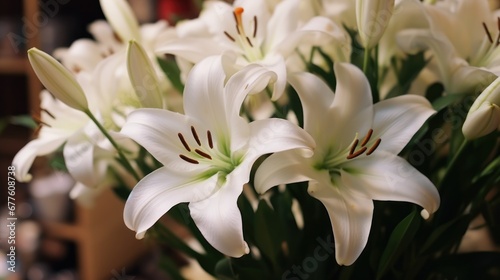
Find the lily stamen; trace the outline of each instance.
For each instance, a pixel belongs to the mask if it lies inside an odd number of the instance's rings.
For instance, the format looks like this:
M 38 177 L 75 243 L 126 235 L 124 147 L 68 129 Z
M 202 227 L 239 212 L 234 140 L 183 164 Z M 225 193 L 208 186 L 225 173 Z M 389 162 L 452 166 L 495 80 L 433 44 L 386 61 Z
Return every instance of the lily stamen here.
M 367 156 L 373 153 L 378 147 L 381 142 L 381 140 L 379 137 L 374 144 L 368 151 L 366 154 Z
M 490 32 L 489 31 L 487 26 L 485 22 L 482 23 L 484 29 L 489 41 L 491 42 L 489 43 L 493 43 L 493 39 Z
M 213 150 L 213 142 L 212 138 L 211 133 L 208 129 L 207 132 L 208 143 L 211 150 L 212 148 Z
M 347 157 L 347 159 L 353 159 L 359 156 L 364 153 L 367 149 L 367 147 L 362 147 L 361 149 L 356 152 L 352 154 L 349 154 Z
M 194 138 L 198 145 L 201 146 L 201 142 L 194 127 L 192 125 L 191 127 L 191 131 Z
M 349 155 L 352 155 L 354 152 L 356 147 L 357 147 L 359 140 L 357 139 L 356 138 L 352 146 L 351 147 L 350 152 L 349 150 Z
M 254 25 L 253 38 L 257 37 L 256 36 L 258 24 L 257 23 L 257 18 L 258 17 L 254 16 Z
M 55 119 L 55 116 L 51 113 L 49 113 L 51 112 L 43 108 L 39 109 L 43 112 L 44 112 L 49 115 L 52 119 Z
M 181 142 L 185 148 L 186 150 L 190 152 L 191 150 L 188 144 L 181 133 L 178 133 L 178 136 Z
M 195 149 L 195 152 L 199 155 L 205 158 L 212 160 L 212 157 L 208 154 L 198 149 Z
M 353 159 L 359 156 L 365 152 L 367 156 L 370 155 L 377 149 L 381 142 L 381 138 L 378 138 L 375 142 L 369 149 L 366 146 L 370 140 L 373 133 L 373 129 L 370 129 L 365 136 L 362 142 L 361 143 L 361 148 L 357 151 L 355 151 L 359 142 L 359 140 L 357 137 L 357 133 L 355 139 L 349 151 L 349 153 L 346 158 L 349 159 Z
M 235 42 L 235 40 L 228 32 L 224 31 L 224 33 L 231 41 Z
M 190 158 L 181 154 L 180 153 L 179 157 L 189 163 L 195 164 L 199 164 L 200 163 L 196 160 Z
M 371 137 L 373 132 L 373 129 L 370 129 L 364 139 L 362 143 L 361 144 L 362 148 L 363 147 L 367 144 Z
M 40 126 L 43 126 L 52 127 L 51 125 L 47 124 L 48 123 L 42 121 L 37 115 L 33 114 L 32 113 L 32 117 L 35 122 Z

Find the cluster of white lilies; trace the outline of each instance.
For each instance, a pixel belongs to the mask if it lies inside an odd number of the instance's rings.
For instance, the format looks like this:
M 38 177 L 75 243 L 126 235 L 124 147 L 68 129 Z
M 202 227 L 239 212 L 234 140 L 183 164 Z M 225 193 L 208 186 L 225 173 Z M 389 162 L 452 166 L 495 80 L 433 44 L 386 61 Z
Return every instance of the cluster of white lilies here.
M 363 70 L 350 63 L 353 43 L 347 29 L 356 31 L 358 40 L 368 56 L 377 55 L 381 72 L 390 69 L 391 60 L 404 58 L 407 54 L 424 51 L 430 61 L 410 92 L 421 92 L 432 82 L 441 81 L 447 94 L 461 93 L 482 87 L 487 89 L 475 100 L 462 131 L 469 138 L 480 137 L 498 129 L 500 124 L 500 80 L 495 80 L 500 68 L 500 33 L 496 18 L 485 1 L 471 0 L 423 2 L 415 0 L 274 0 L 236 0 L 232 5 L 221 1 L 207 1 L 199 17 L 171 27 L 163 21 L 139 26 L 126 0 L 100 0 L 107 21 L 94 22 L 89 29 L 97 40 L 80 39 L 67 49 L 58 50 L 53 57 L 37 49 L 28 50 L 28 56 L 33 68 L 46 90 L 41 93 L 41 112 L 37 137 L 20 150 L 13 161 L 19 180 L 30 181 L 29 170 L 35 158 L 53 153 L 61 147 L 67 169 L 77 182 L 71 193 L 72 197 L 88 202 L 105 188 L 121 181 L 129 182 L 132 190 L 126 202 L 124 213 L 125 224 L 141 238 L 166 212 L 179 203 L 188 202 L 191 217 L 208 242 L 225 255 L 239 257 L 250 252 L 243 234 L 242 220 L 237 201 L 247 183 L 262 195 L 275 186 L 309 180 L 308 193 L 323 203 L 329 215 L 335 239 L 335 257 L 339 264 L 350 265 L 359 257 L 368 240 L 374 208 L 373 200 L 412 202 L 422 207 L 422 217 L 429 218 L 440 206 L 440 197 L 433 183 L 398 155 L 414 135 L 435 111 L 423 94 L 410 94 L 384 99 L 384 85 L 394 83 L 394 72 L 379 77 L 380 101 L 373 103 L 372 87 Z M 307 63 L 314 63 L 320 67 L 330 68 L 319 55 L 306 56 L 317 47 L 334 62 L 335 91 L 323 79 L 307 71 Z M 168 54 L 175 58 L 181 73 L 183 92 L 176 90 L 158 62 Z M 278 119 L 275 107 L 284 108 L 289 101 L 287 93 L 292 87 L 298 95 L 303 111 L 302 121 L 290 111 Z M 142 164 L 155 167 L 151 173 L 145 174 Z M 255 179 L 250 182 L 250 173 L 256 168 Z

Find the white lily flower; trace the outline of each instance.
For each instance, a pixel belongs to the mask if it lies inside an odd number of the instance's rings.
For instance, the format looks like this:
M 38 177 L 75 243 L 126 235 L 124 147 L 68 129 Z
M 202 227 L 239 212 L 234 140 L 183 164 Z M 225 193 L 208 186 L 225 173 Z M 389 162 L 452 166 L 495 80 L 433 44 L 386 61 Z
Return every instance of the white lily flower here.
M 279 3 L 271 14 L 264 0 L 253 0 L 249 1 L 237 0 L 232 6 L 222 1 L 212 2 L 206 5 L 200 19 L 196 20 L 193 28 L 182 28 L 184 37 L 167 42 L 165 46 L 157 48 L 157 53 L 168 53 L 173 54 L 192 63 L 197 63 L 206 57 L 213 55 L 219 55 L 227 51 L 235 52 L 238 57 L 236 68 L 240 69 L 249 64 L 257 64 L 276 73 L 277 77 L 272 96 L 273 100 L 277 100 L 283 93 L 286 85 L 287 77 L 286 58 L 294 54 L 297 47 L 307 45 L 307 46 L 324 45 L 334 42 L 339 43 L 345 39 L 343 29 L 325 17 L 314 17 L 304 24 L 300 18 L 300 8 L 301 0 L 284 0 Z M 205 32 L 206 36 L 199 36 Z
M 164 166 L 143 178 L 132 191 L 126 203 L 124 213 L 125 224 L 136 232 L 136 238 L 142 238 L 150 227 L 173 206 L 182 202 L 189 202 L 191 216 L 203 235 L 216 249 L 229 256 L 238 257 L 250 251 L 243 238 L 242 221 L 237 204 L 237 198 L 242 193 L 243 185 L 249 181 L 250 169 L 257 158 L 263 154 L 297 148 L 311 149 L 315 144 L 310 136 L 297 126 L 285 120 L 279 119 L 268 119 L 249 123 L 239 115 L 242 102 L 248 94 L 259 92 L 276 77 L 273 73 L 255 65 L 248 66 L 228 79 L 227 84 L 223 64 L 227 63 L 224 57 L 210 57 L 197 64 L 189 74 L 184 93 L 184 115 L 160 109 L 138 109 L 130 114 L 122 130 L 123 134 L 134 140 L 149 151 Z
M 428 49 L 432 50 L 433 56 L 437 63 L 437 71 L 448 93 L 467 93 L 484 88 L 492 82 L 500 73 L 500 48 L 498 48 L 500 32 L 498 28 L 498 18 L 490 9 L 487 1 L 465 0 L 445 1 L 439 5 L 427 5 L 423 4 L 429 25 L 428 29 L 403 30 L 397 37 L 397 41 L 404 51 L 412 53 Z
M 480 94 L 471 107 L 462 128 L 464 135 L 467 139 L 475 139 L 486 135 L 496 130 L 500 130 L 500 78 L 498 78 L 491 84 Z
M 383 34 L 392 15 L 395 3 L 395 0 L 356 0 L 356 18 L 359 36 L 360 36 L 361 42 L 365 49 L 372 49 L 379 41 Z
M 31 65 L 34 71 L 41 82 L 52 94 L 67 105 L 75 109 L 82 111 L 88 110 L 88 103 L 84 93 L 81 87 L 72 73 L 61 64 L 54 58 L 44 52 L 32 47 L 28 52 L 28 57 Z
M 55 151 L 67 141 L 68 139 L 81 132 L 86 125 L 91 121 L 82 111 L 73 109 L 55 98 L 47 91 L 42 91 L 41 96 L 40 128 L 38 131 L 38 137 L 31 141 L 20 150 L 15 156 L 12 163 L 17 169 L 16 175 L 18 180 L 22 182 L 26 182 L 31 180 L 31 176 L 28 172 L 32 165 L 34 160 L 37 156 L 41 156 L 49 154 Z
M 304 129 L 312 135 L 317 145 L 313 157 L 305 158 L 295 151 L 275 153 L 265 160 L 256 172 L 255 185 L 258 192 L 262 194 L 273 186 L 303 181 L 309 181 L 308 193 L 324 204 L 328 212 L 334 233 L 337 262 L 342 265 L 350 265 L 358 258 L 367 242 L 371 226 L 373 211 L 373 200 L 405 201 L 415 203 L 423 207 L 422 215 L 426 218 L 438 208 L 440 200 L 438 192 L 430 180 L 420 173 L 406 161 L 397 155 L 409 141 L 414 134 L 434 111 L 428 101 L 421 96 L 407 95 L 382 101 L 373 106 L 370 87 L 367 79 L 358 67 L 348 64 L 336 63 L 335 68 L 337 86 L 335 95 L 319 77 L 307 73 L 297 74 L 291 78 L 291 83 L 300 96 L 304 110 Z

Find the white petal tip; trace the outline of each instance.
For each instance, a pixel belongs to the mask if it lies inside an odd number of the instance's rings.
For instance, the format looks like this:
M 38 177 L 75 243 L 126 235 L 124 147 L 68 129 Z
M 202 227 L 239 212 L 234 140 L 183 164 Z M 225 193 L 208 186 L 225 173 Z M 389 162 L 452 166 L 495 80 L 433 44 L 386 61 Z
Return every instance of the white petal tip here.
M 245 249 L 244 250 L 244 254 L 249 254 L 250 252 L 249 246 L 248 246 L 246 242 L 244 243 Z
M 32 175 L 28 173 L 29 174 L 27 174 L 23 177 L 19 178 L 18 181 L 26 183 L 30 182 L 32 179 Z
M 420 213 L 423 219 L 427 220 L 430 216 L 430 214 L 427 210 L 423 209 Z
M 142 232 L 140 232 L 136 233 L 135 238 L 139 240 L 144 238 L 146 232 L 144 231 Z

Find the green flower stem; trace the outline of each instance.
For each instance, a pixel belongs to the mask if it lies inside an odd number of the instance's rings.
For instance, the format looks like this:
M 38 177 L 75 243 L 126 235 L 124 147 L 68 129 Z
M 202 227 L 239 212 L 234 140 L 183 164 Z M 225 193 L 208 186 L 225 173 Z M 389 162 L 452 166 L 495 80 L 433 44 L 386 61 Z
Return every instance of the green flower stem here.
M 368 48 L 364 50 L 363 68 L 363 73 L 364 71 L 365 75 L 369 74 L 367 73 L 369 61 L 371 49 L 368 49 Z
M 132 174 L 137 181 L 141 179 L 140 177 L 135 170 L 130 164 L 130 163 L 123 153 L 121 148 L 119 146 L 107 131 L 100 123 L 90 111 L 91 110 L 85 110 L 84 113 L 86 113 L 89 117 L 96 125 L 103 134 L 110 142 L 117 151 L 120 159 L 125 168 Z
M 454 154 L 447 167 L 447 171 L 440 183 L 438 190 L 439 188 L 440 190 L 443 185 L 448 179 L 448 177 L 454 172 L 450 172 L 450 170 L 453 170 L 458 161 L 459 158 L 465 149 L 469 142 L 467 139 L 464 139 L 461 144 L 457 151 Z

